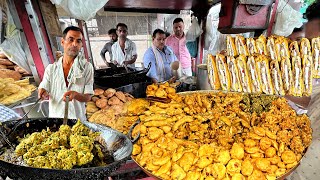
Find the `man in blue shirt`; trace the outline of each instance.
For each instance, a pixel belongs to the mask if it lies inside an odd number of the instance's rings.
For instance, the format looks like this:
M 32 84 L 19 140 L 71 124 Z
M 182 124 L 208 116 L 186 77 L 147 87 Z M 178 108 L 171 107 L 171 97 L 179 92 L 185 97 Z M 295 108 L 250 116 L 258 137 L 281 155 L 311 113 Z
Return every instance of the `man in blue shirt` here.
M 144 55 L 143 60 L 144 66 L 147 67 L 151 62 L 151 67 L 148 73 L 147 72 L 147 76 L 151 78 L 153 83 L 156 83 L 165 81 L 169 80 L 173 77 L 172 73 L 171 68 L 172 63 L 176 61 L 178 62 L 178 60 L 170 47 L 166 46 L 165 43 L 166 36 L 164 31 L 160 29 L 156 29 L 153 33 L 152 38 L 152 47 L 148 48 Z

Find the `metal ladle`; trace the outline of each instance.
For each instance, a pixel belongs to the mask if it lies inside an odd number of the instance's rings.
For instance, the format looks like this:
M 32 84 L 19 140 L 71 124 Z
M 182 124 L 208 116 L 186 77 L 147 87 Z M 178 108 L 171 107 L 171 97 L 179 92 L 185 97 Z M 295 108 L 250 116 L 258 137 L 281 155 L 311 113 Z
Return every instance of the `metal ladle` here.
M 65 106 L 65 110 L 63 122 L 63 125 L 67 125 L 68 119 L 68 112 L 69 100 L 69 96 L 66 96 Z

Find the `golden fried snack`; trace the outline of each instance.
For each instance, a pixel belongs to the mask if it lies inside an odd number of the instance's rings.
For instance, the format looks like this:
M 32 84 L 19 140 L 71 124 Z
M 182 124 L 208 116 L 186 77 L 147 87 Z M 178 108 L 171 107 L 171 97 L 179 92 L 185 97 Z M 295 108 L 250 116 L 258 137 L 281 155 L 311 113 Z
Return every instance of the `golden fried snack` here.
M 171 174 L 171 178 L 178 180 L 181 180 L 185 178 L 186 177 L 186 173 L 179 165 L 175 164 L 173 164 Z
M 285 94 L 283 87 L 283 84 L 281 76 L 281 72 L 279 66 L 279 61 L 275 60 L 272 60 L 270 63 L 270 70 L 272 82 L 273 88 L 274 86 L 275 95 L 279 95 L 284 96 Z
M 270 147 L 268 148 L 267 148 L 265 152 L 265 156 L 268 158 L 270 158 L 276 155 L 276 149 L 274 147 Z
M 91 113 L 93 113 L 99 110 L 96 106 L 94 102 L 90 101 L 89 103 L 88 101 L 86 108 L 86 112 Z
M 118 98 L 115 96 L 111 97 L 108 101 L 108 105 L 111 105 L 109 106 L 120 104 L 120 102 L 119 98 Z
M 218 156 L 216 160 L 216 161 L 221 163 L 225 165 L 228 163 L 231 158 L 230 154 L 228 150 L 222 150 L 224 151 L 220 151 L 218 154 Z
M 276 46 L 275 45 L 276 49 L 277 59 L 279 59 L 279 60 L 283 58 L 290 58 L 290 53 L 288 45 L 289 43 L 288 44 L 288 39 L 284 37 L 278 37 L 275 42 Z
M 257 67 L 258 77 L 260 80 L 262 88 L 262 91 L 267 94 L 274 94 L 274 90 L 272 85 L 270 73 L 269 62 L 270 61 L 268 57 L 263 55 L 259 55 L 257 59 Z
M 235 40 L 235 46 L 238 53 L 240 55 L 248 56 L 249 54 L 248 48 L 247 47 L 245 38 L 241 35 L 236 35 Z
M 249 54 L 250 55 L 254 55 L 252 54 L 258 53 L 258 49 L 257 51 L 255 40 L 252 38 L 246 38 L 246 42 Z
M 271 57 L 272 61 L 273 60 L 279 61 L 277 54 L 275 41 L 275 37 L 274 36 L 270 36 L 267 41 L 267 55 Z
M 159 158 L 155 157 L 152 159 L 152 164 L 159 166 L 161 166 L 165 164 L 170 161 L 171 157 L 167 155 L 169 154 L 165 153 L 160 157 Z
M 227 64 L 230 74 L 231 87 L 230 90 L 236 92 L 242 92 L 242 85 L 239 76 L 239 72 L 238 67 L 236 63 L 236 59 L 232 56 L 227 56 Z
M 184 117 L 177 121 L 173 126 L 172 130 L 174 131 L 178 130 L 179 126 L 183 124 L 188 122 L 192 122 L 194 120 L 192 116 L 184 116 Z
M 19 72 L 7 69 L 0 69 L 0 78 L 12 78 L 17 81 L 18 80 L 20 80 L 22 76 L 21 75 Z
M 221 179 L 225 177 L 226 172 L 226 168 L 223 164 L 219 163 L 214 163 L 212 166 L 212 173 L 213 177 L 217 179 Z
M 148 129 L 148 138 L 151 140 L 155 140 L 162 136 L 163 136 L 164 133 L 163 130 L 160 129 L 156 127 L 151 127 L 149 128 Z
M 221 87 L 218 74 L 218 70 L 216 64 L 215 58 L 212 54 L 208 54 L 207 67 L 209 83 L 210 83 L 211 87 L 213 90 L 217 90 Z
M 244 158 L 244 149 L 242 143 L 241 145 L 237 143 L 234 143 L 232 146 L 231 151 L 230 149 L 231 158 L 234 159 L 238 159 L 240 160 Z
M 167 96 L 167 94 L 165 90 L 166 89 L 161 88 L 158 88 L 155 93 L 155 97 L 164 98 L 168 97 Z
M 300 58 L 300 55 L 299 46 L 297 41 L 293 41 L 292 43 L 291 41 L 289 48 L 291 56 L 291 57 L 295 57 L 299 56 Z
M 309 39 L 305 38 L 302 38 L 300 43 L 300 47 L 301 57 L 303 57 L 305 55 L 309 56 L 310 54 L 311 56 L 311 47 Z
M 115 96 L 123 102 L 126 102 L 126 98 L 123 92 L 119 91 L 118 90 L 115 94 Z
M 182 157 L 177 161 L 181 168 L 186 172 L 188 172 L 190 168 L 193 164 L 194 160 L 196 156 L 191 152 L 188 152 L 184 153 Z
M 245 180 L 246 178 L 240 173 L 234 173 L 236 174 L 232 175 L 232 179 L 230 180 Z
M 139 145 L 135 144 L 134 143 L 133 148 L 132 155 L 136 155 L 140 154 L 141 150 L 141 147 Z
M 95 102 L 99 99 L 101 99 L 99 97 L 95 96 L 94 96 L 90 99 L 94 102 Z
M 251 81 L 249 72 L 247 66 L 247 57 L 244 55 L 239 55 L 237 59 L 236 58 L 236 63 L 238 68 L 240 83 L 242 86 L 243 92 L 250 93 L 251 93 L 252 90 L 251 85 Z
M 242 161 L 237 159 L 231 159 L 228 163 L 226 167 L 227 169 L 227 173 L 231 175 L 235 174 L 236 173 L 240 173 L 241 169 L 241 167 Z
M 160 175 L 165 174 L 170 171 L 172 163 L 170 162 L 172 161 L 168 161 L 167 163 L 163 165 L 156 171 L 155 172 L 156 177 L 157 176 L 162 176 Z
M 214 159 L 205 156 L 201 156 L 197 162 L 197 164 L 196 165 L 200 168 L 202 169 L 206 167 L 211 164 L 212 164 L 213 160 Z
M 250 160 L 248 159 L 246 159 L 242 162 L 241 167 L 241 173 L 246 176 L 250 176 L 252 174 L 253 170 L 253 166 Z
M 264 173 L 259 170 L 254 169 L 252 174 L 249 176 L 248 175 L 248 180 L 266 180 L 266 178 L 264 174 Z
M 283 83 L 284 90 L 286 94 L 292 94 L 293 88 L 293 77 L 292 72 L 291 63 L 289 58 L 282 58 L 281 61 L 281 67 Z
M 257 158 L 255 162 L 256 167 L 260 170 L 264 172 L 265 172 L 270 168 L 271 164 L 269 160 L 265 158 Z
M 116 92 L 116 90 L 112 88 L 109 88 L 103 92 L 103 95 L 107 98 L 111 98 Z
M 312 92 L 312 88 L 313 74 L 313 63 L 312 56 L 310 55 L 304 55 L 302 58 L 302 63 L 303 73 L 302 78 L 303 76 L 303 95 L 306 96 L 310 96 Z
M 266 137 L 262 137 L 264 138 L 261 138 L 259 144 L 261 149 L 264 150 L 268 149 L 271 145 L 272 143 L 270 139 Z
M 149 160 L 147 160 L 146 167 L 147 170 L 154 171 L 158 170 L 160 167 L 161 166 L 153 164 L 153 162 Z
M 246 147 L 253 147 L 257 145 L 257 142 L 255 140 L 251 139 L 245 139 L 244 144 Z
M 234 57 L 238 56 L 238 52 L 236 48 L 234 38 L 230 35 L 228 35 L 226 40 L 227 42 L 227 54 L 228 56 L 232 56 Z
M 286 173 L 286 169 L 284 168 L 278 168 L 275 173 L 276 176 L 279 177 Z
M 186 179 L 184 180 L 192 180 L 199 179 L 201 175 L 201 173 L 197 171 L 189 171 L 186 176 Z
M 198 154 L 200 157 L 205 156 L 211 156 L 211 153 L 212 155 L 215 151 L 215 147 L 212 147 L 214 146 L 207 144 L 205 144 L 201 146 L 200 147 L 198 151 Z
M 94 89 L 94 95 L 97 96 L 98 96 L 104 93 L 104 90 L 103 89 L 97 88 L 98 89 Z
M 281 158 L 284 163 L 286 164 L 290 164 L 295 162 L 296 160 L 296 155 L 294 154 L 295 153 L 289 150 L 284 151 L 281 155 Z
M 222 90 L 224 90 L 229 91 L 230 89 L 231 84 L 230 79 L 230 73 L 228 69 L 225 57 L 221 54 L 217 54 L 215 59 L 216 61 L 217 68 L 220 82 Z
M 314 69 L 313 67 L 314 71 L 313 76 L 315 78 L 319 78 L 320 76 L 320 37 L 316 37 L 318 38 L 313 38 L 311 42 L 312 49 L 313 63 Z
M 260 35 L 256 41 L 257 52 L 262 55 L 266 55 L 267 54 L 266 41 L 266 37 L 264 35 Z
M 261 86 L 261 82 L 258 75 L 256 60 L 254 59 L 257 58 L 253 56 L 249 56 L 247 62 L 247 68 L 249 73 L 249 77 L 251 84 L 250 82 L 251 89 L 253 93 L 261 93 L 262 91 Z
M 103 98 L 104 99 L 98 99 L 95 104 L 96 104 L 97 107 L 101 109 L 107 106 L 108 104 L 108 100 Z

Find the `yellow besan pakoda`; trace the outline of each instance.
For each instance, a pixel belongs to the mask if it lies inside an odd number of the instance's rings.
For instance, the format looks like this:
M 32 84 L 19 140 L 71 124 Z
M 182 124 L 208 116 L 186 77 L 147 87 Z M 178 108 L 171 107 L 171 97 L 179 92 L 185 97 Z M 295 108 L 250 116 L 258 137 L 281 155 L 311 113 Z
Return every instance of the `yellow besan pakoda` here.
M 93 132 L 79 121 L 71 128 L 67 125 L 61 125 L 58 131 L 52 132 L 48 129 L 33 133 L 22 139 L 18 146 L 16 148 L 14 153 L 18 156 L 22 156 L 27 165 L 38 168 L 63 169 L 71 169 L 75 166 L 81 166 L 92 162 L 94 155 L 92 151 L 95 147 L 97 152 L 102 150 L 95 146 L 94 147 L 94 142 L 95 138 L 99 136 L 99 133 Z
M 169 103 L 154 103 L 149 105 L 143 113 L 139 115 L 141 122 L 134 130 L 135 133 L 140 132 L 140 138 L 133 147 L 133 158 L 139 165 L 158 177 L 165 180 L 178 179 L 184 180 L 211 179 L 277 179 L 297 165 L 302 156 L 305 149 L 310 145 L 312 131 L 307 115 L 297 115 L 293 109 L 288 105 L 285 99 L 274 96 L 266 96 L 231 93 L 226 94 L 220 93 L 196 93 L 184 95 L 181 102 L 173 100 Z

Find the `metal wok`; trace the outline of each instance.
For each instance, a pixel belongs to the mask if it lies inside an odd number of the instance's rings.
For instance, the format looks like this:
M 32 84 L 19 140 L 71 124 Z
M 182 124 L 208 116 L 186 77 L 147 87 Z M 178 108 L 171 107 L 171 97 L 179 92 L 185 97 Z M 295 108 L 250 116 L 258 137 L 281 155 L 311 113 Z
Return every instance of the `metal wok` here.
M 82 168 L 78 168 L 67 170 L 36 168 L 25 166 L 18 165 L 14 164 L 4 161 L 0 160 L 0 176 L 4 178 L 8 177 L 14 179 L 40 179 L 44 180 L 49 179 L 102 179 L 115 170 L 131 156 L 133 146 L 132 141 L 128 137 L 121 133 L 111 128 L 87 122 L 82 122 L 93 131 L 97 132 L 101 132 L 101 137 L 106 143 L 106 148 L 113 158 L 114 162 L 105 166 L 95 167 Z M 31 119 L 21 120 L 20 124 L 16 130 L 8 137 L 13 144 L 17 145 L 17 136 L 22 137 L 26 135 L 34 132 L 38 132 L 49 127 L 53 131 L 58 130 L 63 121 L 62 119 L 48 118 L 43 118 L 41 119 Z M 11 129 L 16 121 L 8 121 L 2 123 L 2 128 L 7 129 Z M 76 120 L 68 120 L 68 125 L 73 126 L 76 122 Z M 0 152 L 9 147 L 3 146 L 0 149 Z
M 95 70 L 94 80 L 94 84 L 97 86 L 102 87 L 115 88 L 123 86 L 130 84 L 141 82 L 145 82 L 150 79 L 146 76 L 146 75 L 149 70 L 151 66 L 151 63 L 147 68 L 138 71 L 130 68 L 128 66 L 129 72 L 126 71 L 124 67 L 118 67 L 117 70 L 113 70 L 110 68 L 107 69 Z

